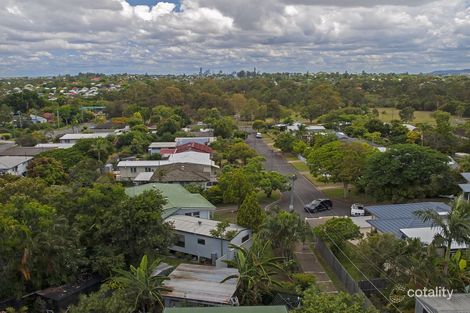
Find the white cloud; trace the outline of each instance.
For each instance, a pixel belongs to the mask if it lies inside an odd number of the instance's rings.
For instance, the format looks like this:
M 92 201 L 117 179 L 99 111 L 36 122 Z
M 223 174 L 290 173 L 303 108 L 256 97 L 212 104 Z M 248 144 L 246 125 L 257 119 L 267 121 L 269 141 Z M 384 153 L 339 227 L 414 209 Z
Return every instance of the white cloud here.
M 231 70 L 256 67 L 266 71 L 314 71 L 318 70 L 335 71 L 427 71 L 439 68 L 455 68 L 470 67 L 470 0 L 429 1 L 425 0 L 327 0 L 183 0 L 178 11 L 173 3 L 160 2 L 152 6 L 132 6 L 123 0 L 2 0 L 0 17 L 0 75 L 58 73 L 62 71 L 163 72 L 194 72 L 201 66 L 215 70 Z

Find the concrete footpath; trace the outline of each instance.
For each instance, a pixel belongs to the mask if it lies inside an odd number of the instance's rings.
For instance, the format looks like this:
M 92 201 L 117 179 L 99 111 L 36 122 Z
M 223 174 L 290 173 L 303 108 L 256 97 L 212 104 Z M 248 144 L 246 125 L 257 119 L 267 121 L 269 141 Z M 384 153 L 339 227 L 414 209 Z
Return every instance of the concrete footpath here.
M 331 280 L 318 260 L 316 256 L 310 248 L 308 244 L 304 245 L 302 243 L 298 243 L 295 249 L 294 254 L 301 269 L 305 273 L 309 273 L 314 275 L 316 279 L 316 283 L 322 292 L 329 293 L 337 293 L 338 291 L 336 287 Z

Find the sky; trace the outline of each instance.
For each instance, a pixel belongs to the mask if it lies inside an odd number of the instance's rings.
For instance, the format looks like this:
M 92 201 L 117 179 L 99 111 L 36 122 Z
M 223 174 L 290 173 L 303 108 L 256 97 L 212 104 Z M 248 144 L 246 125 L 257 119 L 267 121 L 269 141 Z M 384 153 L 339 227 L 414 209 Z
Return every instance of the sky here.
M 428 72 L 439 69 L 457 69 L 470 68 L 470 0 L 174 0 L 170 1 L 132 0 L 0 0 L 0 76 L 27 76 L 73 74 L 80 72 L 172 74 L 185 73 L 198 73 L 201 66 L 204 70 L 229 72 L 256 68 L 262 72 L 316 72 L 320 71 L 335 72 Z

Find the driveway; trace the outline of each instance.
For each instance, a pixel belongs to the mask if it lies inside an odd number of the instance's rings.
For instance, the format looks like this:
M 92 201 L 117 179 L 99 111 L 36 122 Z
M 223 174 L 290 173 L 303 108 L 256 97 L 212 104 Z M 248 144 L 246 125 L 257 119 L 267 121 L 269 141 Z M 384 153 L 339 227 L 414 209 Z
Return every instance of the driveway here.
M 292 176 L 294 173 L 297 177 L 294 184 L 294 209 L 300 216 L 305 217 L 336 216 L 344 216 L 350 214 L 350 204 L 345 203 L 338 201 L 333 201 L 333 208 L 328 211 L 324 211 L 316 213 L 311 213 L 305 212 L 303 208 L 305 204 L 310 202 L 315 199 L 327 197 L 319 190 L 294 167 L 285 160 L 281 153 L 276 152 L 261 139 L 257 139 L 252 131 L 246 139 L 246 143 L 253 147 L 257 151 L 259 155 L 263 156 L 266 160 L 264 165 L 267 170 L 273 171 L 277 171 L 285 175 Z M 276 204 L 282 208 L 287 210 L 289 208 L 291 191 L 287 191 L 282 194 L 281 198 Z

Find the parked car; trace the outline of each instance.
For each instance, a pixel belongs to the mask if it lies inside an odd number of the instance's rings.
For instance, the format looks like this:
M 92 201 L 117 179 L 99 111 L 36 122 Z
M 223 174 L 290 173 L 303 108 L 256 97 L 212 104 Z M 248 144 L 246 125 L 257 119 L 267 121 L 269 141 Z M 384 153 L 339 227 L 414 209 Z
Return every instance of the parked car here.
M 365 216 L 366 214 L 365 210 L 364 205 L 357 203 L 353 203 L 351 207 L 351 211 L 350 215 L 353 216 Z
M 262 134 L 259 132 L 256 133 L 256 138 L 258 138 L 258 139 L 262 138 Z
M 304 210 L 307 212 L 312 213 L 323 211 L 331 209 L 333 205 L 331 200 L 329 199 L 317 199 L 309 203 L 304 206 Z

